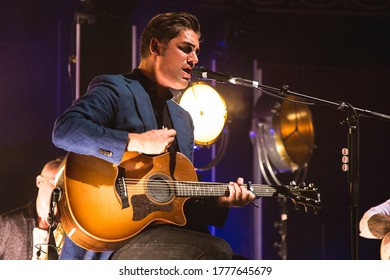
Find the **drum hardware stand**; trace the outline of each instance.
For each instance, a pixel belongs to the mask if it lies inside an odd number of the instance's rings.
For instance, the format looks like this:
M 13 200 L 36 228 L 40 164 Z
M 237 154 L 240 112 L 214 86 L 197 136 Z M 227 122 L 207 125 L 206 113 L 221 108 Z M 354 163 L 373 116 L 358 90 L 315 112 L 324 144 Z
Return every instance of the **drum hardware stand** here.
M 323 105 L 332 107 L 344 111 L 348 111 L 348 116 L 346 121 L 340 123 L 344 124 L 348 124 L 348 149 L 344 151 L 349 155 L 348 162 L 350 164 L 342 166 L 348 168 L 343 171 L 348 171 L 348 177 L 350 196 L 351 226 L 351 243 L 352 259 L 357 259 L 358 255 L 358 222 L 357 224 L 359 201 L 359 132 L 358 121 L 359 117 L 363 117 L 372 118 L 384 121 L 390 121 L 390 116 L 380 113 L 354 107 L 350 104 L 346 102 L 334 102 L 290 91 L 288 85 L 283 85 L 281 89 L 261 84 L 257 81 L 249 80 L 237 77 L 233 77 L 225 74 L 218 73 L 214 78 L 204 78 L 215 80 L 222 83 L 227 83 L 249 87 L 260 90 L 266 94 L 278 98 L 285 99 L 289 96 L 293 96 L 297 97 L 305 103 L 309 105 Z

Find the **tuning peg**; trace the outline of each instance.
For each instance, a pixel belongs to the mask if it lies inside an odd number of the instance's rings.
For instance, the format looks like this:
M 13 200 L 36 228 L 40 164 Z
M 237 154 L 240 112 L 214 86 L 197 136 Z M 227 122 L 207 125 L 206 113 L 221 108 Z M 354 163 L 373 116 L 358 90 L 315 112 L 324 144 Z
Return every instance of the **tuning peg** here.
M 306 189 L 304 190 L 308 189 L 308 187 L 306 183 L 307 182 L 303 182 L 299 183 L 299 185 L 301 189 Z
M 290 186 L 297 186 L 296 182 L 295 181 L 291 181 L 290 184 Z
M 300 210 L 300 206 L 301 206 L 307 214 L 307 211 L 308 213 L 307 208 L 306 204 L 299 201 L 297 201 L 295 209 L 298 210 Z

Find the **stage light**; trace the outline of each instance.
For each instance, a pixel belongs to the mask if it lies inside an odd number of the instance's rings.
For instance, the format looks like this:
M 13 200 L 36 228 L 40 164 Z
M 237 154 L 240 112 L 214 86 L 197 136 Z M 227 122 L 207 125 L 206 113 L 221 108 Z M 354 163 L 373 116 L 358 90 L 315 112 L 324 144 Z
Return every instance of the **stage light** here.
M 193 119 L 195 128 L 194 132 L 195 144 L 202 146 L 208 146 L 214 143 L 218 138 L 222 132 L 227 118 L 227 111 L 225 102 L 222 96 L 212 87 L 204 83 L 199 82 L 192 85 L 186 89 L 180 99 L 179 104 L 188 111 Z
M 255 112 L 257 116 L 257 122 L 255 131 L 252 131 L 251 136 L 257 152 L 260 170 L 264 178 L 268 184 L 282 184 L 277 175 L 281 173 L 294 173 L 295 177 L 294 181 L 300 181 L 305 179 L 308 166 L 311 157 L 315 146 L 314 141 L 314 127 L 312 121 L 312 114 L 307 105 L 301 102 L 297 98 L 290 97 L 282 102 L 269 102 L 266 98 L 261 97 L 256 105 Z

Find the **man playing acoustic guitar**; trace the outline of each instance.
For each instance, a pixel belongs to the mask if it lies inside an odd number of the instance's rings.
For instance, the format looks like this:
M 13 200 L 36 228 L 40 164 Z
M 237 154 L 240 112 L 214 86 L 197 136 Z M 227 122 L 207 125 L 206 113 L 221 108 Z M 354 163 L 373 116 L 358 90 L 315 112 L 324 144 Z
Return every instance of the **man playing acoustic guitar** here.
M 255 199 L 255 195 L 243 185 L 243 178 L 228 184 L 220 196 L 209 197 L 205 195 L 179 201 L 172 193 L 170 180 L 194 180 L 194 170 L 187 170 L 193 160 L 194 128 L 190 114 L 172 100 L 173 94 L 171 90 L 182 90 L 188 87 L 192 70 L 197 63 L 200 46 L 200 26 L 196 17 L 188 12 L 158 14 L 148 23 L 141 36 L 140 61 L 139 67 L 126 75 L 104 75 L 96 77 L 90 84 L 87 92 L 57 119 L 53 132 L 53 143 L 58 147 L 70 152 L 63 175 L 64 187 L 61 221 L 69 237 L 84 248 L 102 251 L 114 250 L 111 259 L 231 259 L 233 255 L 231 248 L 225 240 L 208 234 L 208 225 L 223 226 L 229 207 L 243 207 Z M 123 237 L 120 232 L 132 231 L 132 224 L 141 224 L 134 234 Z M 127 181 L 118 179 L 120 172 L 134 178 Z M 108 179 L 113 173 L 113 188 L 107 189 Z M 96 175 L 86 170 L 91 167 L 98 171 Z M 162 154 L 167 156 L 155 162 L 152 157 L 159 158 Z M 158 187 L 165 188 L 161 193 Z M 153 218 L 159 215 L 165 218 Z M 71 168 L 74 163 L 78 168 Z M 121 223 L 121 218 L 127 222 Z M 116 193 L 110 198 L 111 193 Z

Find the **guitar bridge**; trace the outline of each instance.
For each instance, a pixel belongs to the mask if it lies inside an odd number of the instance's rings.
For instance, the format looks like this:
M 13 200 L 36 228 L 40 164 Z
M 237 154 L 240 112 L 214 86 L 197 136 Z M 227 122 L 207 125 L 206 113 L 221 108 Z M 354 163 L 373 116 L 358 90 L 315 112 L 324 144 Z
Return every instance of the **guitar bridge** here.
M 118 196 L 120 200 L 122 207 L 122 209 L 130 207 L 130 206 L 128 198 L 127 188 L 125 180 L 125 169 L 121 167 L 118 167 L 118 175 L 115 184 L 115 189 Z

